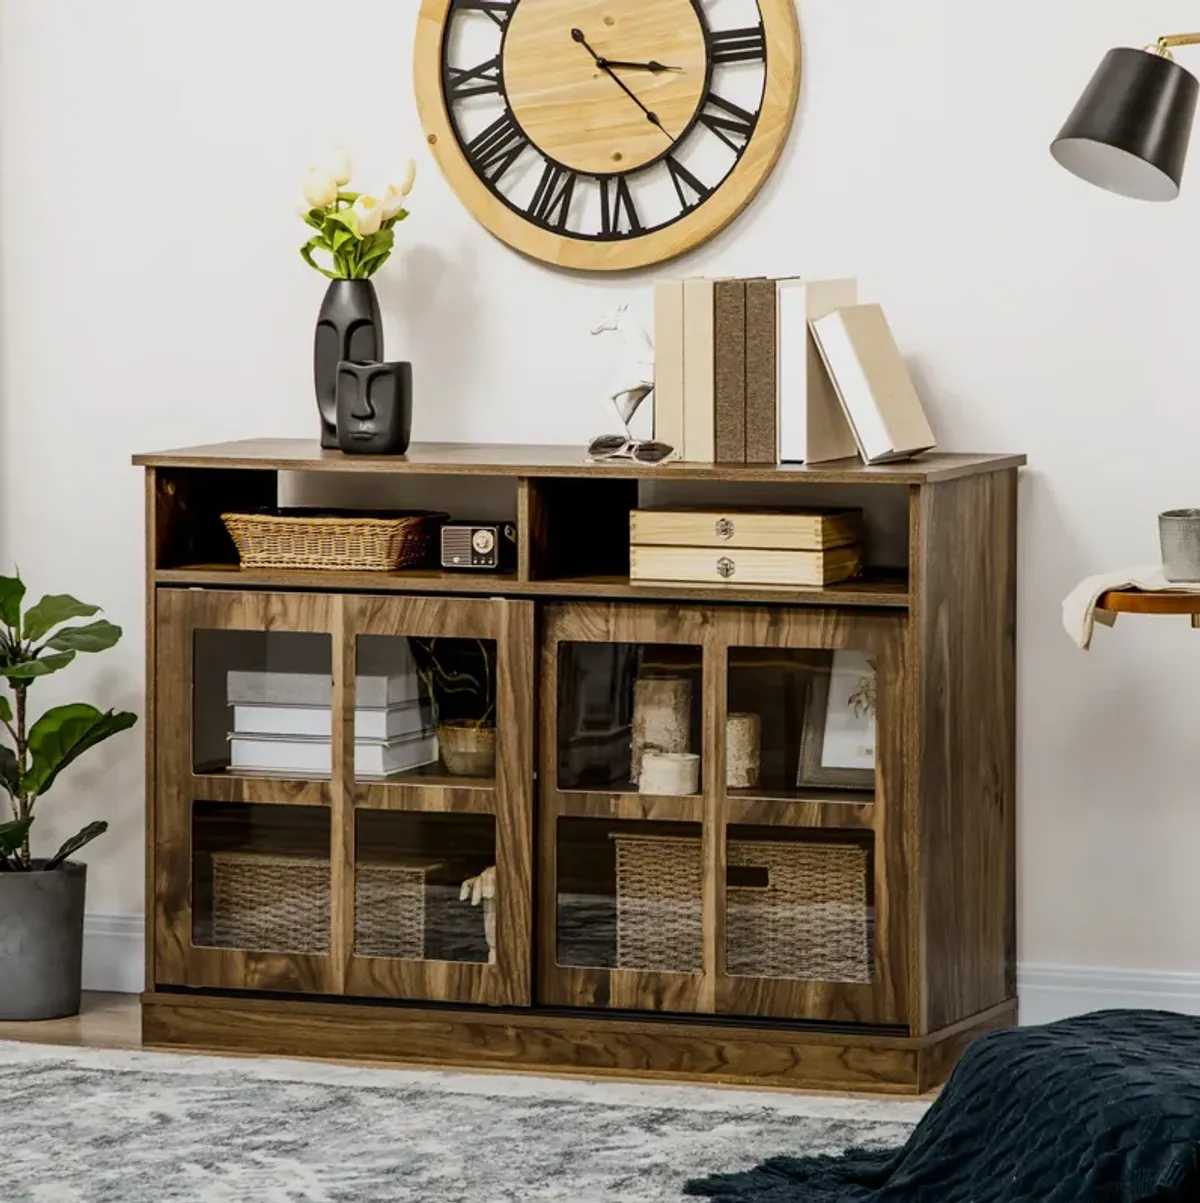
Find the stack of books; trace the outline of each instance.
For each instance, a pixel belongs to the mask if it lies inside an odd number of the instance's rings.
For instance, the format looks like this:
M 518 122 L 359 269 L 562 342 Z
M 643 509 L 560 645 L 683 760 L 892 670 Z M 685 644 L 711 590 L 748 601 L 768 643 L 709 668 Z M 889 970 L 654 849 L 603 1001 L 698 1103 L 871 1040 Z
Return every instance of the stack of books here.
M 736 464 L 817 463 L 860 455 L 867 464 L 908 458 L 937 445 L 916 391 L 880 306 L 858 304 L 856 280 L 750 279 L 670 279 L 655 284 L 655 438 L 676 448 L 684 461 Z
M 286 671 L 233 671 L 227 675 L 227 699 L 232 711 L 230 738 L 230 770 L 286 777 L 329 777 L 332 772 L 332 733 L 331 680 L 327 675 Z M 356 778 L 384 777 L 438 761 L 438 749 L 431 706 L 415 668 L 387 675 L 358 675 L 356 683 L 354 770 Z

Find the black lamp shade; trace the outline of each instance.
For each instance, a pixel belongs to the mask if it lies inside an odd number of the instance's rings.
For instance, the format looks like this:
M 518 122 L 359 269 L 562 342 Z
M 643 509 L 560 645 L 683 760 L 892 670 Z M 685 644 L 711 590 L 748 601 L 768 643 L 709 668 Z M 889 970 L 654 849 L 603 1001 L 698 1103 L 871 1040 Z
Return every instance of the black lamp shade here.
M 1136 199 L 1155 201 L 1174 200 L 1179 194 L 1200 86 L 1193 74 L 1164 56 L 1142 50 L 1120 48 L 1109 51 L 1051 148 L 1054 159 L 1075 175 L 1106 190 Z

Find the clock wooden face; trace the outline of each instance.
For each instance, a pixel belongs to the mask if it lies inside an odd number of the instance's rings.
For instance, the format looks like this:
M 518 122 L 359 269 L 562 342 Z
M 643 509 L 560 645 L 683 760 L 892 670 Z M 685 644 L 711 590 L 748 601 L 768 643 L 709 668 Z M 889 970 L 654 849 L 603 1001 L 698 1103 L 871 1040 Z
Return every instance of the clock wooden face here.
M 427 139 L 452 186 L 478 220 L 511 246 L 547 263 L 592 270 L 622 270 L 652 264 L 682 253 L 712 236 L 744 208 L 770 173 L 788 135 L 799 86 L 799 38 L 792 0 L 423 0 L 418 26 L 415 71 L 418 102 Z

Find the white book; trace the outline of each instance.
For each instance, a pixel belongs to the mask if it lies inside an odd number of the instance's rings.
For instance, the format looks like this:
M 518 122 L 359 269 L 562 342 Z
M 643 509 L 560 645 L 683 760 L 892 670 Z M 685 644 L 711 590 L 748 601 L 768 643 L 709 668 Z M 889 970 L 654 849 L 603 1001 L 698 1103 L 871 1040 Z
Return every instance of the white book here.
M 839 309 L 812 322 L 811 328 L 864 461 L 869 464 L 908 459 L 937 445 L 916 389 L 880 305 L 857 305 Z
M 307 736 L 328 739 L 332 738 L 332 708 L 328 706 L 307 706 L 236 704 L 233 708 L 233 733 L 274 736 Z M 433 728 L 432 711 L 427 703 L 413 701 L 386 708 L 359 708 L 355 710 L 354 729 L 356 739 L 387 740 L 424 732 Z
M 329 776 L 332 772 L 332 745 L 330 740 L 299 736 L 284 738 L 234 734 L 229 736 L 232 770 L 286 776 Z M 355 746 L 355 775 L 359 777 L 385 776 L 436 762 L 439 754 L 436 736 L 429 733 L 385 741 L 357 740 Z
M 331 704 L 332 680 L 330 675 L 276 670 L 262 671 L 230 670 L 227 679 L 227 701 L 232 705 L 245 704 L 327 706 Z M 356 706 L 380 709 L 418 700 L 422 695 L 421 681 L 414 667 L 411 671 L 387 675 L 358 675 L 356 682 Z
M 783 279 L 777 281 L 777 409 L 778 452 L 780 462 L 817 463 L 854 456 L 859 451 L 810 329 L 810 322 L 857 301 L 857 282 L 853 279 L 810 281 Z

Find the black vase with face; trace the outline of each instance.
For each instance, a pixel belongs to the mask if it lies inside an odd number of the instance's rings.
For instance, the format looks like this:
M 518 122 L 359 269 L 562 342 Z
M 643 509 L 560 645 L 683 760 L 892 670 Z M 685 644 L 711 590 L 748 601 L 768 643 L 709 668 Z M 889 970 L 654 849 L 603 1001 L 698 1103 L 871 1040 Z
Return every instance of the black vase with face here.
M 409 362 L 385 363 L 361 363 L 342 361 L 337 366 L 337 425 L 338 445 L 345 454 L 403 455 L 409 447 L 412 415 L 412 368 Z
M 338 448 L 336 395 L 338 366 L 341 361 L 372 362 L 382 360 L 384 351 L 380 311 L 372 281 L 339 279 L 331 281 L 322 304 L 316 327 L 314 363 L 315 389 L 321 424 L 321 447 Z

